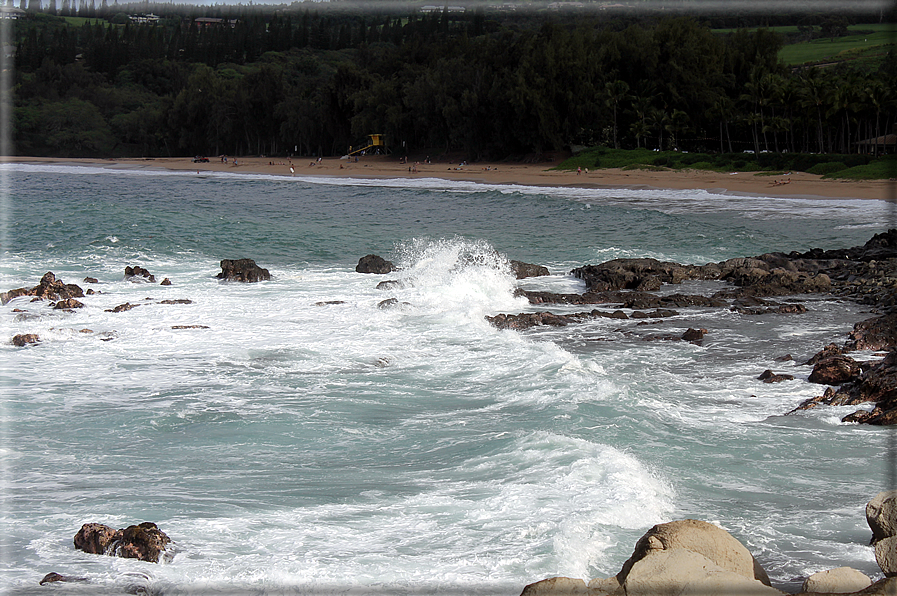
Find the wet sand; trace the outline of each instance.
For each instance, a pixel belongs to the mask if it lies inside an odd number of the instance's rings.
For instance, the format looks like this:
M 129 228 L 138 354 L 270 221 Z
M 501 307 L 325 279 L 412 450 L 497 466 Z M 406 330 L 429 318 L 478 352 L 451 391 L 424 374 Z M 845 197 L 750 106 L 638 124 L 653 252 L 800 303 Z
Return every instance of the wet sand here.
M 209 163 L 194 163 L 190 157 L 174 158 L 69 159 L 15 156 L 6 160 L 10 162 L 101 166 L 115 168 L 152 168 L 205 172 L 255 173 L 304 177 L 312 176 L 370 178 L 435 178 L 493 184 L 513 184 L 531 186 L 564 186 L 594 188 L 677 189 L 703 189 L 711 192 L 797 198 L 802 197 L 851 198 L 885 200 L 897 203 L 897 182 L 885 180 L 860 181 L 824 180 L 821 176 L 800 172 L 774 176 L 752 172 L 729 172 L 721 173 L 695 170 L 663 171 L 604 169 L 582 172 L 553 170 L 558 162 L 525 163 L 485 162 L 461 166 L 457 163 L 434 163 L 410 162 L 403 165 L 397 158 L 378 156 L 359 157 L 358 161 L 327 158 L 319 162 L 312 158 L 239 158 L 224 163 L 218 158 L 210 158 Z

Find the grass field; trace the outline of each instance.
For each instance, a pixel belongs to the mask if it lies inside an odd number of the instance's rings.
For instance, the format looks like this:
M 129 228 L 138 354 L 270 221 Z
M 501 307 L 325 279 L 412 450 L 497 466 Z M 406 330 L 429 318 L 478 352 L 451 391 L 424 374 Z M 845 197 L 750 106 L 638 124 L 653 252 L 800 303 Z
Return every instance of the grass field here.
M 682 169 L 705 170 L 720 172 L 738 171 L 772 175 L 779 175 L 787 171 L 800 171 L 823 175 L 827 178 L 860 179 L 886 179 L 894 177 L 897 172 L 897 156 L 886 156 L 876 159 L 866 155 L 853 154 L 849 155 L 784 154 L 766 153 L 758 155 L 733 153 L 727 154 L 709 154 L 666 151 L 658 152 L 646 149 L 625 150 L 600 147 L 588 148 L 577 153 L 557 166 L 556 170 L 571 171 L 580 168 L 586 169 L 619 168 L 626 170 L 634 169 L 656 171 L 667 169 L 678 170 Z
M 894 50 L 897 43 L 897 24 L 861 24 L 852 26 L 848 29 L 849 35 L 838 38 L 820 38 L 812 41 L 788 45 L 782 48 L 779 54 L 780 59 L 786 64 L 791 66 L 838 61 L 864 59 L 883 59 L 887 52 Z

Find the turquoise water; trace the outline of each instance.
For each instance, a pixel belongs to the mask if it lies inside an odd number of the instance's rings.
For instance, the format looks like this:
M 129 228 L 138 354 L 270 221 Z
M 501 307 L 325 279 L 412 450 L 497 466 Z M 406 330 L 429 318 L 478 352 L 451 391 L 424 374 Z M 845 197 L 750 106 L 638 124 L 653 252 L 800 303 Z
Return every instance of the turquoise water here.
M 746 317 L 717 309 L 692 309 L 652 326 L 606 319 L 565 327 L 502 332 L 487 325 L 486 315 L 534 310 L 513 293 L 515 287 L 579 292 L 570 268 L 628 255 L 699 264 L 767 252 L 855 246 L 888 227 L 894 214 L 882 202 L 738 197 L 695 191 L 599 190 L 498 187 L 430 180 L 357 181 L 38 166 L 8 166 L 0 290 L 36 285 L 45 271 L 98 292 L 71 314 L 20 298 L 2 307 L 5 334 L 38 333 L 42 343 L 22 349 L 4 345 L 4 447 L 3 580 L 11 594 L 45 592 L 37 583 L 49 571 L 90 578 L 90 585 L 66 585 L 67 593 L 124 594 L 135 585 L 152 594 L 250 593 L 255 594 L 382 593 L 518 594 L 525 584 L 558 574 L 587 579 L 615 575 L 642 534 L 655 523 L 692 516 L 719 524 L 745 543 L 779 587 L 791 588 L 809 573 L 846 564 L 878 578 L 863 512 L 864 503 L 887 484 L 888 430 L 840 424 L 848 409 L 824 409 L 787 417 L 782 414 L 823 389 L 805 382 L 809 367 L 773 361 L 788 352 L 800 363 L 828 342 L 841 342 L 853 323 L 870 315 L 857 305 L 810 296 L 805 315 Z M 94 521 L 119 527 L 154 520 L 177 544 L 173 562 L 160 565 L 80 553 L 71 542 L 81 524 Z M 270 282 L 242 285 L 215 280 L 221 258 L 253 258 L 273 274 Z M 354 273 L 358 258 L 371 252 L 390 258 L 403 269 L 386 277 Z M 508 273 L 507 258 L 544 264 L 552 276 L 517 282 Z M 644 335 L 682 332 L 690 326 L 709 329 L 703 345 L 643 340 Z M 141 265 L 172 286 L 124 281 L 125 265 Z M 767 367 L 796 375 L 795 382 L 767 385 L 755 379 Z M 713 293 L 719 285 L 705 281 L 685 288 L 692 293 Z M 385 277 L 405 282 L 402 289 L 376 290 Z M 384 311 L 376 305 L 389 297 L 408 304 Z M 126 301 L 141 306 L 122 313 L 105 312 Z M 192 304 L 165 305 L 164 299 L 190 299 Z

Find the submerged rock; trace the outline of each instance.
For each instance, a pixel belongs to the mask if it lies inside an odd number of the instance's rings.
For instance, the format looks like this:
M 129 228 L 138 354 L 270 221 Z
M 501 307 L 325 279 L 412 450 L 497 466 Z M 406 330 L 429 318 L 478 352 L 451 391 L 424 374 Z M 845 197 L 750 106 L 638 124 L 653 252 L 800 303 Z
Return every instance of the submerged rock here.
M 758 378 L 758 380 L 762 380 L 766 383 L 774 383 L 793 380 L 796 378 L 792 375 L 786 374 L 777 374 L 770 370 L 765 370 Z
M 39 583 L 41 586 L 49 583 L 64 582 L 71 582 L 84 583 L 89 581 L 88 578 L 82 577 L 64 575 L 54 572 L 50 572 L 41 579 Z
M 254 260 L 245 258 L 234 260 L 227 259 L 221 260 L 220 265 L 222 270 L 217 276 L 218 279 L 222 279 L 226 281 L 235 281 L 247 283 L 251 283 L 270 280 L 271 276 L 268 270 L 260 267 L 256 264 Z

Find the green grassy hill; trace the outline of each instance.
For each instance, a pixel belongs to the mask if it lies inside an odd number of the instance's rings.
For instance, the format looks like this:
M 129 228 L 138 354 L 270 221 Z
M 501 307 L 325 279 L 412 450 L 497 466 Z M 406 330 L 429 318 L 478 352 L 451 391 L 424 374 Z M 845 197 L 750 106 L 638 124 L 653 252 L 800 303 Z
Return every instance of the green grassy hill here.
M 821 38 L 811 41 L 785 45 L 778 55 L 784 63 L 791 66 L 810 64 L 821 64 L 829 62 L 858 61 L 870 66 L 877 66 L 885 57 L 889 51 L 893 52 L 897 41 L 897 24 L 860 24 L 849 27 L 849 35 L 833 39 L 829 38 Z

